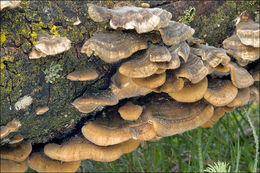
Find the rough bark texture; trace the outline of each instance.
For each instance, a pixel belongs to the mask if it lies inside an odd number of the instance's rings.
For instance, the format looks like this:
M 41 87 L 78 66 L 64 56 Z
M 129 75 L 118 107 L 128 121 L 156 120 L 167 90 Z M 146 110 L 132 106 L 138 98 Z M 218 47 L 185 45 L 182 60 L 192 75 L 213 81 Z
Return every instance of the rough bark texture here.
M 87 92 L 102 89 L 107 89 L 109 85 L 110 79 L 119 64 L 107 64 L 97 57 L 93 55 L 90 57 L 80 53 L 80 49 L 84 42 L 93 35 L 95 31 L 109 28 L 108 22 L 98 23 L 94 23 L 89 17 L 87 11 L 87 1 L 23 1 L 16 9 L 5 9 L 0 12 L 1 24 L 1 80 L 0 84 L 1 94 L 0 100 L 1 104 L 1 118 L 0 125 L 5 125 L 14 118 L 16 118 L 21 121 L 22 125 L 18 132 L 25 138 L 35 143 L 43 143 L 55 139 L 61 139 L 68 135 L 76 132 L 83 123 L 82 119 L 86 119 L 88 115 L 94 115 L 99 111 L 89 114 L 83 114 L 76 110 L 71 104 L 74 99 Z M 186 20 L 188 24 L 196 30 L 195 36 L 203 39 L 212 46 L 220 47 L 223 40 L 234 33 L 234 22 L 232 22 L 239 13 L 246 10 L 254 17 L 258 8 L 257 1 L 232 2 L 220 1 L 146 1 L 153 7 L 159 7 L 170 11 L 173 15 L 173 20 Z M 55 56 L 48 56 L 40 59 L 32 60 L 27 57 L 36 41 L 37 37 L 40 33 L 47 33 L 66 37 L 72 41 L 72 47 L 70 50 Z M 97 80 L 86 82 L 73 82 L 64 78 L 67 74 L 80 67 L 93 68 L 97 69 L 101 75 Z M 52 62 L 62 65 L 63 70 L 59 74 L 62 76 L 52 84 L 46 83 L 45 78 L 44 70 L 49 68 Z M 25 95 L 30 95 L 33 99 L 33 104 L 26 109 L 18 111 L 14 109 L 14 105 L 18 99 Z M 93 3 L 111 8 L 119 3 L 115 1 L 93 1 Z M 35 110 L 37 106 L 44 106 L 49 105 L 50 110 L 46 113 L 42 115 L 36 115 Z M 196 9 L 195 17 L 192 12 L 186 14 L 183 12 L 191 7 Z M 127 3 L 139 6 L 142 2 L 128 1 Z M 72 25 L 76 21 L 78 17 L 82 23 L 78 25 Z M 8 137 L 12 137 L 15 133 L 8 135 Z M 2 145 L 5 140 L 1 140 Z M 195 18 L 191 21 L 192 16 Z

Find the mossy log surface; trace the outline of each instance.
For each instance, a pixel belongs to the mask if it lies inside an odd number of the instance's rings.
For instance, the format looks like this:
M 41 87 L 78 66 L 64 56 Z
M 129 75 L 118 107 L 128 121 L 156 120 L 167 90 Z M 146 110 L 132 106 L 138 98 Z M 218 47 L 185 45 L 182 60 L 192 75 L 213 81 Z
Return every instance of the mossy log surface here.
M 18 132 L 26 139 L 34 143 L 44 143 L 54 139 L 61 139 L 75 132 L 85 122 L 81 121 L 90 115 L 95 115 L 98 111 L 88 114 L 79 113 L 71 104 L 74 99 L 90 91 L 108 89 L 110 78 L 116 70 L 119 64 L 107 64 L 97 57 L 93 55 L 90 57 L 80 53 L 80 49 L 86 40 L 92 36 L 97 30 L 103 30 L 109 28 L 108 22 L 98 23 L 94 23 L 87 14 L 87 5 L 88 1 L 22 1 L 20 5 L 14 9 L 5 8 L 0 12 L 1 24 L 1 80 L 0 84 L 1 94 L 0 98 L 1 118 L 0 125 L 5 125 L 14 118 L 17 118 L 22 124 Z M 191 6 L 196 8 L 196 14 L 193 21 L 189 24 L 196 30 L 195 36 L 203 39 L 212 46 L 220 47 L 223 40 L 234 33 L 234 22 L 232 22 L 239 13 L 246 10 L 254 17 L 258 8 L 257 1 L 229 2 L 205 1 L 207 2 L 189 1 L 168 2 L 166 1 L 146 1 L 153 7 L 157 7 L 165 9 L 169 11 L 173 14 L 173 19 L 177 20 L 184 15 L 183 11 Z M 70 50 L 55 56 L 49 56 L 33 60 L 28 58 L 29 53 L 37 40 L 37 34 L 46 33 L 66 37 L 72 41 L 72 47 Z M 84 82 L 73 82 L 66 79 L 66 75 L 71 72 L 82 67 L 97 69 L 101 75 L 97 80 Z M 58 74 L 62 75 L 52 84 L 46 82 L 45 77 L 44 70 L 49 68 L 52 62 L 61 65 L 63 70 Z M 33 103 L 27 109 L 15 110 L 14 105 L 21 96 L 30 95 L 33 99 Z M 93 3 L 112 8 L 118 1 L 93 1 Z M 49 106 L 49 111 L 42 115 L 36 115 L 35 110 L 37 106 Z M 126 2 L 140 7 L 141 1 L 130 1 Z M 73 25 L 79 18 L 81 22 L 79 25 Z M 11 133 L 8 138 L 12 137 L 15 133 Z M 3 138 L 1 144 L 5 143 Z

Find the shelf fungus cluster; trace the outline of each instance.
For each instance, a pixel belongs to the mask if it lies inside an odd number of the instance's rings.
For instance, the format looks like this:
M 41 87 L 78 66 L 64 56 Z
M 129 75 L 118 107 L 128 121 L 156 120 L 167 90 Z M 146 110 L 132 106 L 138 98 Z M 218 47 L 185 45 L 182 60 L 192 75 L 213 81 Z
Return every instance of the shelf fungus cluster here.
M 259 23 L 256 23 L 252 20 L 247 12 L 242 12 L 240 16 L 236 19 L 236 32 L 230 37 L 223 41 L 223 46 L 226 50 L 228 54 L 232 55 L 237 61 L 238 65 L 245 66 L 249 63 L 257 60 L 260 56 L 260 47 L 259 42 L 260 44 L 259 36 L 260 34 Z
M 81 128 L 81 133 L 59 144 L 51 143 L 45 145 L 43 151 L 32 153 L 29 157 L 32 148 L 31 144 L 25 141 L 13 144 L 1 150 L 1 172 L 8 165 L 14 165 L 26 169 L 28 164 L 31 168 L 41 172 L 74 172 L 79 168 L 81 160 L 89 159 L 102 162 L 112 162 L 124 154 L 134 151 L 142 141 L 155 141 L 163 137 L 170 136 L 194 129 L 200 126 L 205 128 L 213 125 L 227 112 L 233 111 L 236 107 L 243 106 L 254 100 L 259 101 L 259 90 L 253 86 L 255 81 L 259 81 L 259 71 L 251 75 L 245 66 L 250 62 L 255 61 L 259 58 L 259 25 L 253 22 L 245 11 L 237 19 L 236 31 L 234 35 L 223 42 L 224 49 L 202 44 L 201 40 L 192 37 L 195 30 L 189 26 L 172 20 L 172 14 L 160 8 L 146 8 L 127 6 L 111 9 L 89 4 L 88 9 L 89 15 L 95 22 L 110 21 L 110 30 L 97 32 L 85 42 L 80 52 L 92 57 L 92 53 L 107 63 L 113 63 L 117 68 L 111 79 L 109 87 L 104 90 L 88 91 L 74 100 L 71 104 L 79 111 L 86 114 L 102 108 L 108 106 L 103 112 L 105 116 L 97 116 L 95 120 L 89 121 Z M 58 54 L 70 49 L 71 41 L 64 37 L 49 35 L 41 35 L 29 56 L 32 59 Z M 94 69 L 80 69 L 74 70 L 66 76 L 68 80 L 81 82 L 98 79 L 99 73 Z M 1 128 L 1 138 L 12 132 L 8 126 Z M 46 106 L 36 108 L 36 114 L 42 114 L 50 109 Z M 138 103 L 138 99 L 143 99 L 146 101 Z M 29 156 L 27 163 L 23 162 Z M 238 62 L 232 61 L 234 57 Z

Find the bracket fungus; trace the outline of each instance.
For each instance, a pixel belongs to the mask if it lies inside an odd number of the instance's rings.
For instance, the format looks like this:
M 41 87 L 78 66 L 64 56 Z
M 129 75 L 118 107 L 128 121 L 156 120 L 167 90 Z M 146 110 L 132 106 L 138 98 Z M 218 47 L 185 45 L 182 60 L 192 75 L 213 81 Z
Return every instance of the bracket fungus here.
M 94 80 L 98 78 L 99 76 L 99 75 L 96 70 L 92 69 L 80 69 L 68 74 L 67 76 L 67 80 L 68 79 L 72 81 L 83 81 Z
M 86 53 L 89 57 L 94 51 L 95 55 L 96 55 L 104 61 L 108 63 L 113 63 L 118 61 L 129 57 L 134 53 L 139 50 L 146 49 L 147 47 L 147 41 L 148 41 L 146 37 L 137 35 L 136 34 L 120 32 L 112 31 L 99 31 L 101 32 L 96 32 L 91 38 L 86 41 L 81 49 L 81 53 Z
M 148 140 L 154 138 L 156 134 L 149 120 L 151 116 L 149 111 L 148 110 L 144 110 L 142 114 L 140 116 L 138 120 L 129 122 L 122 119 L 121 118 L 118 114 L 111 115 L 110 114 L 109 119 L 105 118 L 101 118 L 98 120 L 89 123 L 82 127 L 82 134 L 89 140 L 97 145 L 101 146 L 105 146 L 118 144 L 131 139 L 146 140 Z
M 154 74 L 145 78 L 132 78 L 133 82 L 134 82 L 138 85 L 142 87 L 148 88 L 153 89 L 151 88 L 156 88 L 164 84 L 166 80 L 166 73 L 164 72 L 165 73 L 155 74 Z
M 184 86 L 184 82 L 183 78 L 177 78 L 175 73 L 173 72 L 175 71 L 167 71 L 166 74 L 166 79 L 165 83 L 157 88 L 153 89 L 154 92 L 158 92 L 158 93 L 162 92 L 169 93 L 174 93 L 180 91 Z
M 240 41 L 238 36 L 236 35 L 232 35 L 232 36 L 228 38 L 223 41 L 223 47 L 226 49 L 227 53 L 233 56 L 241 66 L 244 66 L 248 64 L 248 62 L 251 62 L 256 60 L 259 59 L 260 55 L 260 48 L 245 45 Z
M 231 78 L 233 85 L 237 87 L 238 88 L 245 88 L 250 86 L 253 85 L 254 81 L 253 77 L 250 74 L 247 70 L 242 67 L 239 66 L 234 63 L 230 63 L 229 65 L 230 69 L 231 73 L 230 71 Z
M 151 45 L 148 49 L 146 53 L 150 56 L 150 61 L 153 62 L 169 62 L 171 59 L 171 55 L 168 49 L 166 48 L 168 47 L 163 46 Z
M 252 76 L 255 81 L 260 81 L 260 71 L 255 71 Z
M 150 61 L 150 57 L 149 53 L 143 53 L 145 54 L 141 54 L 137 55 L 130 60 L 126 62 L 123 63 L 119 68 L 119 72 L 124 75 L 131 78 L 142 78 L 150 76 L 155 73 L 158 69 L 156 63 Z
M 208 87 L 206 92 L 204 96 L 205 100 L 206 100 L 210 103 L 215 106 L 224 106 L 232 102 L 235 98 L 237 96 L 238 90 L 232 83 L 230 80 L 225 80 L 215 79 L 211 79 L 213 80 L 209 80 Z
M 238 93 L 234 100 L 230 103 L 226 105 L 229 107 L 236 107 L 243 106 L 247 104 L 248 104 L 250 97 L 250 89 L 248 88 L 241 88 L 243 89 L 238 89 Z
M 161 99 L 148 104 L 147 105 L 147 109 L 151 111 L 153 116 L 153 124 L 157 135 L 162 137 L 169 136 L 176 134 L 182 133 L 188 130 L 194 129 L 208 121 L 212 117 L 214 110 L 213 106 L 203 101 L 199 101 L 194 103 L 181 103 L 176 101 L 165 99 Z
M 24 139 L 22 135 L 18 134 L 15 135 L 10 139 L 9 144 L 15 144 L 20 142 L 24 140 L 22 139 Z
M 165 44 L 169 46 L 171 45 L 175 45 L 180 43 L 190 38 L 191 38 L 195 31 L 194 29 L 189 26 L 185 25 L 185 24 L 173 21 L 170 21 L 167 27 L 160 28 L 159 31 L 161 35 L 162 39 Z
M 172 14 L 167 11 L 160 8 L 143 8 L 131 6 L 127 6 L 121 7 L 114 9 L 109 9 L 91 4 L 89 4 L 88 7 L 88 11 L 90 18 L 96 22 L 101 22 L 110 19 L 110 24 L 111 28 L 115 29 L 119 28 L 130 29 L 135 29 L 139 34 L 142 33 L 149 32 L 154 30 L 158 30 L 160 28 L 166 27 L 172 17 Z
M 37 115 L 41 115 L 45 113 L 49 110 L 49 107 L 47 106 L 43 106 L 41 107 L 37 107 L 35 111 Z
M 19 0 L 13 0 L 15 1 L 11 0 L 13 1 L 9 0 L 1 0 L 0 3 L 0 11 L 4 9 L 5 8 L 15 8 L 22 2 Z
M 141 96 L 145 95 L 151 92 L 152 92 L 152 90 L 144 87 L 142 87 L 133 82 L 132 78 L 125 76 L 118 72 L 117 72 L 112 76 L 111 81 L 110 88 L 113 93 L 117 96 L 119 100 L 124 98 L 128 98 L 132 97 Z
M 206 128 L 211 126 L 215 124 L 220 118 L 224 116 L 225 112 L 223 108 L 222 107 L 218 107 L 214 109 L 214 111 L 213 115 L 210 119 L 210 120 L 205 123 L 201 125 L 201 127 Z
M 245 11 L 240 14 L 240 15 L 236 20 L 236 33 L 239 38 L 244 45 L 246 45 L 256 47 L 260 47 L 260 28 L 259 23 L 255 23 L 250 17 L 249 14 Z
M 17 162 L 21 162 L 23 161 L 28 157 L 32 150 L 32 146 L 30 142 L 26 141 L 23 141 L 17 144 L 9 144 L 8 146 L 4 146 L 0 148 L 0 157 L 1 159 L 5 159 L 12 160 Z
M 80 112 L 87 113 L 91 112 L 100 106 L 112 105 L 116 105 L 118 103 L 118 99 L 116 95 L 115 95 L 109 90 L 101 90 L 97 92 L 89 92 L 88 95 L 80 97 L 73 101 L 72 105 L 80 111 Z
M 19 127 L 21 126 L 21 122 L 18 120 L 14 118 L 12 121 L 8 122 L 6 126 L 1 126 L 0 129 L 0 139 L 1 139 L 7 136 L 12 132 L 14 132 L 18 131 Z
M 44 149 L 44 153 L 49 157 L 53 159 L 62 161 L 67 162 L 89 159 L 102 162 L 109 162 L 113 161 L 117 159 L 122 155 L 133 151 L 139 146 L 140 142 L 136 140 L 129 140 L 125 142 L 118 144 L 105 147 L 106 146 L 99 146 L 92 143 L 86 139 L 78 137 L 71 138 L 68 142 L 61 145 L 55 144 L 49 144 L 45 145 Z
M 71 47 L 71 41 L 68 39 L 64 37 L 57 36 L 53 35 L 43 34 L 41 35 L 40 35 L 37 42 L 36 41 L 35 47 L 31 50 L 33 51 L 29 54 L 29 58 L 32 59 L 37 59 L 41 57 L 44 57 L 48 55 L 55 55 L 61 53 L 70 49 Z
M 192 53 L 197 54 L 195 55 L 200 56 L 203 58 L 201 59 L 208 62 L 208 63 L 211 67 L 215 67 L 219 65 L 221 63 L 223 65 L 227 65 L 230 61 L 230 57 L 227 55 L 225 50 L 221 48 L 217 48 L 212 46 L 208 46 L 200 44 L 198 47 L 199 48 L 192 48 Z
M 41 152 L 36 152 L 38 153 L 32 153 L 32 154 L 28 159 L 28 163 L 29 167 L 39 172 L 44 172 L 48 173 L 51 172 L 61 173 L 68 172 L 76 172 L 80 166 L 81 161 L 66 162 L 62 162 L 57 160 L 54 160 L 48 157 Z
M 129 101 L 130 102 L 128 102 L 124 105 L 119 108 L 118 112 L 119 112 L 121 117 L 125 120 L 132 121 L 137 120 L 141 114 L 143 110 L 142 106 L 136 105 Z
M 205 78 L 208 73 L 208 69 L 204 66 L 203 62 L 198 56 L 191 54 L 187 62 L 183 64 L 181 64 L 180 69 L 179 67 L 176 71 L 176 76 L 179 77 L 183 77 L 190 80 L 193 84 L 200 82 L 201 80 Z
M 0 159 L 0 172 L 3 173 L 12 173 L 25 172 L 27 170 L 28 166 L 27 167 L 27 162 L 26 160 L 21 162 L 17 162 L 10 160 Z
M 191 102 L 195 102 L 203 98 L 203 97 L 207 90 L 208 85 L 208 81 L 206 76 L 204 79 L 199 82 L 195 84 L 193 84 L 190 82 L 185 82 L 183 88 L 177 92 L 172 92 L 167 94 L 177 101 L 182 102 L 187 102 L 187 103 Z

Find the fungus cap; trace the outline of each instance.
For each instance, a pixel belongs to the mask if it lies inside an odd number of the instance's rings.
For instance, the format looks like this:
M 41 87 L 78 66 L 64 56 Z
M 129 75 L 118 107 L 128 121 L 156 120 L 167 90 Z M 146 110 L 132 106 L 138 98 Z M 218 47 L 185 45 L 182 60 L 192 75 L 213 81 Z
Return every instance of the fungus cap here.
M 1 2 L 0 0 L 1 5 L 0 3 L 0 11 L 4 9 L 5 8 L 9 7 L 10 8 L 15 8 L 19 5 L 21 1 L 19 0 L 12 1 L 14 0 L 10 1 L 11 0 L 2 0 Z
M 212 46 L 201 45 L 200 44 L 198 48 L 192 48 L 192 53 L 196 54 L 197 55 L 202 57 L 202 60 L 207 61 L 208 63 L 211 67 L 215 67 L 219 65 L 221 62 L 223 65 L 227 65 L 230 61 L 230 57 L 227 55 L 225 50 L 221 48 L 217 48 Z
M 208 84 L 208 88 L 204 96 L 204 97 L 207 101 L 215 106 L 224 106 L 232 102 L 235 98 L 237 96 L 238 90 L 232 83 L 230 80 L 213 79 L 211 80 L 210 80 Z
M 59 160 L 67 162 L 74 161 L 89 159 L 102 162 L 109 162 L 113 161 L 117 159 L 122 155 L 133 151 L 139 146 L 140 142 L 136 140 L 129 140 L 125 142 L 118 144 L 110 146 L 105 147 L 103 146 L 98 146 L 92 143 L 86 139 L 77 137 L 75 137 L 71 139 L 66 143 L 61 145 L 53 144 L 49 144 L 45 145 L 44 149 L 44 153 L 49 157 L 56 160 Z
M 36 42 L 35 47 L 36 50 L 43 53 L 47 55 L 55 55 L 61 53 L 70 49 L 71 47 L 71 41 L 65 37 L 63 37 L 52 35 L 44 34 L 39 36 L 39 40 Z
M 1 139 L 9 135 L 9 133 L 17 131 L 21 125 L 21 122 L 15 118 L 11 121 L 9 122 L 8 122 L 6 126 L 1 126 L 0 129 L 0 139 Z
M 247 64 L 247 63 L 244 62 L 253 61 L 259 59 L 260 55 L 260 48 L 256 48 L 251 46 L 247 46 L 243 44 L 242 44 L 237 35 L 234 35 L 228 38 L 223 41 L 223 46 L 226 50 L 228 54 L 232 55 L 238 62 L 239 64 L 243 66 Z
M 48 106 L 45 106 L 41 107 L 37 107 L 36 110 L 35 110 L 37 115 L 41 115 L 45 113 L 49 110 L 49 107 Z
M 80 97 L 75 100 L 74 100 L 73 104 L 84 105 L 94 104 L 97 105 L 116 105 L 118 102 L 118 98 L 109 90 L 100 90 L 96 92 L 90 92 L 85 96 Z
M 233 85 L 237 87 L 238 88 L 246 88 L 252 85 L 253 85 L 254 81 L 253 77 L 250 74 L 247 70 L 242 67 L 240 67 L 234 63 L 230 63 L 229 65 L 230 69 L 231 73 L 230 71 L 231 78 Z
M 214 109 L 214 113 L 212 117 L 211 116 L 210 120 L 205 123 L 200 126 L 204 128 L 210 127 L 216 123 L 220 118 L 224 116 L 225 112 L 222 107 L 219 107 Z
M 93 111 L 99 107 L 99 105 L 93 104 L 86 104 L 88 105 L 82 104 L 72 103 L 72 104 L 76 109 L 82 113 L 89 113 Z
M 260 71 L 255 71 L 252 76 L 255 81 L 260 81 Z
M 85 81 L 97 79 L 99 75 L 98 74 L 96 71 L 97 70 L 89 69 L 80 69 L 68 74 L 67 77 L 67 79 L 74 81 Z
M 160 99 L 159 101 L 153 101 L 152 103 L 148 103 L 147 108 L 147 109 L 152 110 L 151 111 L 153 115 L 153 123 L 157 136 L 163 137 L 165 136 L 169 136 L 187 131 L 195 128 L 203 124 L 211 118 L 213 114 L 214 110 L 213 106 L 208 104 L 205 102 L 201 101 L 193 103 L 182 103 L 170 100 L 164 100 Z
M 37 48 L 33 47 L 31 52 L 29 54 L 29 59 L 38 59 L 42 57 L 46 57 L 47 55 L 40 51 L 39 51 L 35 49 Z
M 26 160 L 21 162 L 17 162 L 10 160 L 8 160 L 0 159 L 0 172 L 3 173 L 10 173 L 25 172 L 27 169 L 28 168 Z
M 125 120 L 132 121 L 137 120 L 141 114 L 143 110 L 142 106 L 136 105 L 129 101 L 130 102 L 128 102 L 124 105 L 119 108 L 118 111 L 123 119 Z
M 113 93 L 118 97 L 118 99 L 128 98 L 132 97 L 141 96 L 145 95 L 153 91 L 150 89 L 139 86 L 138 85 L 134 83 L 132 79 L 126 76 L 125 76 L 118 72 L 117 72 L 112 76 L 111 81 L 110 88 Z
M 14 161 L 21 162 L 23 161 L 28 157 L 32 150 L 32 146 L 30 142 L 26 141 L 23 141 L 17 144 L 14 144 L 3 147 L 0 148 L 0 158 L 3 159 L 13 160 Z
M 204 65 L 202 60 L 198 57 L 196 55 L 190 54 L 188 61 L 180 66 L 181 67 L 176 70 L 176 76 L 179 77 L 183 77 L 188 79 L 194 84 L 199 82 L 208 74 L 208 70 Z
M 45 173 L 54 172 L 61 172 L 59 173 L 68 172 L 76 172 L 80 166 L 81 161 L 67 162 L 63 162 L 56 160 L 54 160 L 48 157 L 43 153 L 39 152 L 35 153 L 33 153 L 28 159 L 28 163 L 29 167 L 37 171 L 38 172 L 47 172 Z
M 153 89 L 151 88 L 156 88 L 164 84 L 166 80 L 166 73 L 163 73 L 159 74 L 154 74 L 148 77 L 144 78 L 132 78 L 133 82 L 142 87 L 148 88 Z
M 248 13 L 245 11 L 243 12 L 242 12 L 238 18 L 236 25 L 236 33 L 239 38 L 243 44 L 250 46 L 256 47 L 260 47 L 260 30 L 259 23 L 255 23 L 250 17 Z
M 166 79 L 165 83 L 161 86 L 153 90 L 156 92 L 159 92 L 172 93 L 180 91 L 184 86 L 184 82 L 183 78 L 177 78 L 174 72 L 175 71 L 170 71 L 166 72 Z
M 171 59 L 171 55 L 168 49 L 164 46 L 153 45 L 151 46 L 147 49 L 146 55 L 147 53 L 150 58 L 150 61 L 153 62 L 169 62 Z
M 22 139 L 24 139 L 22 135 L 18 134 L 15 135 L 10 139 L 9 144 L 15 144 L 20 142 L 24 140 Z
M 86 41 L 81 49 L 81 53 L 86 53 L 89 57 L 94 51 L 95 55 L 96 55 L 104 61 L 108 63 L 113 63 L 126 58 L 130 57 L 131 55 L 139 50 L 146 49 L 147 47 L 147 39 L 146 37 L 131 33 L 127 33 L 112 31 L 99 31 L 101 32 L 96 32 L 91 38 Z
M 172 93 L 168 93 L 172 98 L 180 102 L 195 102 L 203 98 L 203 97 L 207 90 L 208 85 L 208 81 L 206 76 L 203 80 L 198 83 L 194 84 L 187 82 L 185 83 L 183 88 L 177 92 Z
M 247 88 L 238 89 L 238 93 L 234 100 L 230 103 L 226 105 L 229 107 L 236 107 L 243 106 L 247 104 L 248 104 L 250 97 L 250 91 L 249 87 Z
M 150 61 L 150 58 L 148 54 L 141 54 L 137 55 L 132 59 L 128 61 L 123 63 L 119 68 L 119 72 L 124 75 L 131 78 L 142 78 L 150 76 L 155 73 L 158 69 L 157 65 L 154 63 Z
M 166 45 L 170 46 L 171 45 L 178 44 L 190 38 L 191 38 L 195 31 L 194 29 L 189 26 L 185 25 L 185 24 L 173 21 L 170 21 L 167 27 L 164 27 L 160 29 L 159 30 L 160 33 L 163 41 Z

